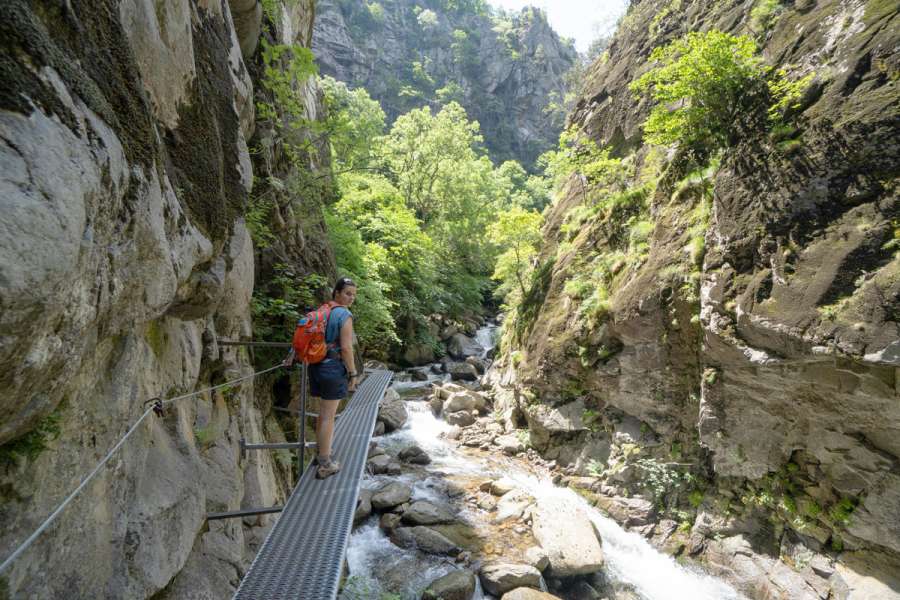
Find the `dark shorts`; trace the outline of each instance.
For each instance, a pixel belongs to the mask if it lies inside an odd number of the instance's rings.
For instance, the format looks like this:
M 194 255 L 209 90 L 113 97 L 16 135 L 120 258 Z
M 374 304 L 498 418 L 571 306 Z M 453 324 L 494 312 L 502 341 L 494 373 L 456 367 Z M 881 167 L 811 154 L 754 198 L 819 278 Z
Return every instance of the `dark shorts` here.
M 320 363 L 310 365 L 309 370 L 310 395 L 326 400 L 340 400 L 346 397 L 348 390 L 348 384 L 347 371 L 342 361 L 338 359 L 327 359 Z

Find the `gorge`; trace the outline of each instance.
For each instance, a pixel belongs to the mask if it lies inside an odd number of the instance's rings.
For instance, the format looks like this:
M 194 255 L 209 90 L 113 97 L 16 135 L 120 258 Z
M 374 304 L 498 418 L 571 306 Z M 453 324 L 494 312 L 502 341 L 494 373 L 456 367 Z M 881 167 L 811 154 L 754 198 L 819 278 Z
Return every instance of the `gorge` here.
M 0 560 L 6 560 L 116 444 L 154 400 L 183 396 L 277 366 L 281 351 L 225 345 L 227 340 L 288 341 L 298 314 L 324 300 L 335 277 L 350 274 L 360 285 L 356 322 L 361 357 L 393 368 L 398 380 L 384 403 L 348 560 L 344 599 L 438 597 L 425 589 L 454 572 L 465 598 L 784 598 L 849 600 L 900 598 L 900 91 L 900 21 L 895 3 L 878 0 L 632 0 L 602 55 L 586 65 L 537 8 L 507 14 L 480 0 L 6 0 L 0 26 L 0 484 Z M 207 522 L 209 512 L 284 503 L 297 465 L 288 452 L 243 454 L 240 440 L 291 441 L 294 424 L 283 413 L 297 387 L 284 371 L 275 371 L 168 405 L 163 416 L 150 415 L 57 520 L 0 576 L 0 598 L 231 598 L 277 514 Z M 543 555 L 564 523 L 541 527 L 543 506 L 563 506 L 604 554 L 603 566 L 575 574 Z M 370 577 L 375 554 L 390 553 L 422 576 Z M 421 500 L 452 510 L 459 523 L 418 523 L 410 507 Z M 521 568 L 525 591 L 494 588 L 497 562 Z M 409 497 L 364 515 L 365 503 L 395 484 L 410 487 Z M 499 314 L 495 348 L 485 328 Z

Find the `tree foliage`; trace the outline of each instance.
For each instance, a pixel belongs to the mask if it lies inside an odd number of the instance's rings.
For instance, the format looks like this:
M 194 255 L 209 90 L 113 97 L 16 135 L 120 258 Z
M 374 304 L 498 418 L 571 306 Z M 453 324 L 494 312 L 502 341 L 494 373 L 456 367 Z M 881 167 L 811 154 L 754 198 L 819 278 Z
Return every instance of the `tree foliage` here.
M 742 124 L 767 111 L 770 118 L 776 118 L 796 102 L 809 79 L 791 82 L 783 71 L 776 71 L 762 63 L 755 41 L 746 36 L 736 36 L 714 30 L 705 33 L 692 32 L 666 46 L 655 48 L 649 60 L 658 64 L 631 84 L 632 92 L 650 96 L 656 104 L 644 126 L 644 132 L 649 142 L 662 145 L 679 143 L 687 147 L 709 151 L 731 146 L 739 139 Z
M 478 124 L 469 120 L 461 106 L 452 102 L 435 113 L 429 108 L 415 109 L 397 119 L 390 131 L 382 136 L 383 115 L 362 90 L 350 90 L 334 81 L 324 86 L 328 108 L 334 162 L 341 167 L 338 183 L 340 199 L 328 209 L 328 224 L 340 271 L 353 274 L 361 281 L 359 320 L 371 320 L 371 326 L 358 332 L 366 347 L 380 354 L 397 345 L 400 334 L 424 337 L 429 314 L 457 315 L 479 309 L 495 273 L 498 277 L 526 275 L 528 251 L 524 239 L 514 236 L 509 228 L 516 222 L 506 219 L 507 231 L 490 234 L 488 229 L 508 214 L 538 218 L 536 211 L 547 204 L 550 190 L 540 178 L 530 175 L 517 163 L 510 161 L 496 168 L 484 152 Z M 505 260 L 512 267 L 496 270 L 495 259 L 514 248 Z M 362 287 L 371 287 L 378 292 L 363 298 Z M 517 251 L 520 263 L 511 258 Z M 373 307 L 362 308 L 363 301 Z
M 498 256 L 492 278 L 501 283 L 495 293 L 507 299 L 507 304 L 523 299 L 527 292 L 527 284 L 533 270 L 532 259 L 536 253 L 541 240 L 540 229 L 542 218 L 540 213 L 516 206 L 499 214 L 498 219 L 489 227 L 489 236 L 492 242 L 501 248 L 507 249 Z

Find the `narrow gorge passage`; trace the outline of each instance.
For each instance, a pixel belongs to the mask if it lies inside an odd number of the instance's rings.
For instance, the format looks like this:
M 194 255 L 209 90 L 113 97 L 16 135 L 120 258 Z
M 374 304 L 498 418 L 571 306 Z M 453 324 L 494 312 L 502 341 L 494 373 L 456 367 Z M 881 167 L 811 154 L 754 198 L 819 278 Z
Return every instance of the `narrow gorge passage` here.
M 353 289 L 352 334 L 339 356 L 348 377 L 365 363 L 399 378 L 379 410 L 342 600 L 660 600 L 671 598 L 774 600 L 900 600 L 900 23 L 895 0 L 0 0 L 0 599 L 218 600 L 233 597 L 292 494 L 316 424 L 295 418 L 301 383 L 280 366 L 301 317 L 333 299 L 337 281 Z M 342 365 L 331 363 L 335 395 L 343 395 Z

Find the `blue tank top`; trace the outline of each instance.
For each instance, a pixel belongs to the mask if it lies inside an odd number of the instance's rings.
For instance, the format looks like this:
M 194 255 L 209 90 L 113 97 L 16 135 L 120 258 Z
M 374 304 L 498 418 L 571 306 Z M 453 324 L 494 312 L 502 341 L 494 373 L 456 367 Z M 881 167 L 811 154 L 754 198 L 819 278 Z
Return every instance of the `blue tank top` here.
M 339 306 L 333 308 L 331 312 L 327 323 L 325 335 L 325 341 L 329 346 L 339 350 L 340 348 L 340 332 L 343 325 L 347 319 L 352 317 L 352 313 L 345 307 Z

